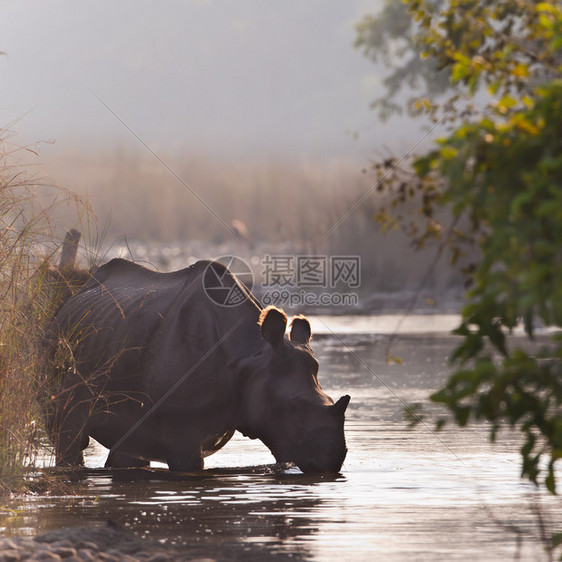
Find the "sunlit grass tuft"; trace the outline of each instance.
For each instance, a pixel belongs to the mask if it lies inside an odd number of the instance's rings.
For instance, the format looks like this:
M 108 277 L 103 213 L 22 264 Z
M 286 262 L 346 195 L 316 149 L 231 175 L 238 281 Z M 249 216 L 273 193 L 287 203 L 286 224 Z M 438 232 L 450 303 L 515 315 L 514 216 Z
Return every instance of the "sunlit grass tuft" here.
M 42 442 L 41 417 L 36 398 L 39 384 L 40 364 L 39 343 L 43 326 L 53 314 L 59 301 L 69 289 L 61 279 L 60 274 L 52 265 L 60 240 L 52 221 L 59 205 L 74 207 L 76 220 L 88 214 L 86 206 L 73 194 L 46 185 L 32 174 L 32 168 L 22 163 L 31 151 L 11 145 L 6 131 L 0 131 L 0 493 L 16 490 L 22 486 L 27 472 L 34 470 Z

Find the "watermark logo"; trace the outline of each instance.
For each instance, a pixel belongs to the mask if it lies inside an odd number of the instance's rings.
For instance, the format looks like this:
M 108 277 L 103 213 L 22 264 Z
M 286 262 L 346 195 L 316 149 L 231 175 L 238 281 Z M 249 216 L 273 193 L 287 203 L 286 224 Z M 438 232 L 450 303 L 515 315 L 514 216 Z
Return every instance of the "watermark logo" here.
M 360 256 L 295 255 L 266 255 L 262 261 L 262 287 L 263 291 L 262 300 L 265 305 L 272 304 L 283 306 L 323 306 L 327 307 L 338 306 L 357 306 L 359 301 L 358 295 L 350 290 L 359 288 L 361 283 Z
M 266 254 L 261 261 L 261 286 L 256 287 L 256 293 L 264 305 L 271 305 L 295 307 L 353 307 L 359 304 L 358 294 L 352 290 L 359 288 L 361 283 L 361 265 L 359 256 L 295 255 L 274 255 Z M 249 264 L 239 257 L 233 256 L 223 256 L 208 264 L 203 276 L 203 287 L 206 294 L 212 301 L 221 306 L 228 307 L 237 306 L 246 301 L 247 293 L 231 274 L 239 280 L 252 292 L 254 285 L 254 276 Z
M 221 306 L 228 307 L 233 307 L 241 304 L 246 301 L 247 295 L 241 285 L 236 282 L 230 274 L 232 274 L 247 287 L 248 291 L 252 291 L 254 283 L 254 279 L 252 271 L 250 267 L 245 261 L 238 257 L 234 256 L 222 256 L 208 264 L 203 275 L 203 288 L 205 293 L 212 301 Z
M 332 256 L 330 259 L 330 285 L 333 289 L 340 283 L 342 283 L 351 289 L 359 288 L 361 283 L 361 277 L 360 256 Z

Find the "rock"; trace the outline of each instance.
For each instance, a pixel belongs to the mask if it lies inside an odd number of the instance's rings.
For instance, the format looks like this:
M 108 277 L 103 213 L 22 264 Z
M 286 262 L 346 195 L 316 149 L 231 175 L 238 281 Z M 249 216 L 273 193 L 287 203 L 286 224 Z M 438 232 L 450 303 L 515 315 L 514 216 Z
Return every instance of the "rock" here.
M 162 553 L 158 553 L 146 559 L 147 561 L 148 562 L 168 562 L 171 560 L 170 559 L 166 554 Z
M 94 550 L 94 551 L 98 550 L 98 546 L 94 543 L 89 541 L 83 541 L 80 540 L 75 544 L 75 548 L 79 549 Z
M 61 561 L 61 557 L 47 549 L 41 549 L 31 555 L 33 561 Z
M 97 554 L 98 560 L 103 560 L 109 562 L 118 562 L 119 558 L 116 557 L 109 554 L 105 552 L 100 552 Z
M 75 549 L 69 546 L 60 546 L 58 545 L 52 548 L 52 552 L 61 557 L 59 558 L 65 559 L 70 557 L 74 557 L 78 554 L 77 553 Z
M 3 562 L 7 562 L 18 561 L 21 559 L 19 554 L 17 548 L 16 549 L 2 550 L 0 554 L 0 561 Z

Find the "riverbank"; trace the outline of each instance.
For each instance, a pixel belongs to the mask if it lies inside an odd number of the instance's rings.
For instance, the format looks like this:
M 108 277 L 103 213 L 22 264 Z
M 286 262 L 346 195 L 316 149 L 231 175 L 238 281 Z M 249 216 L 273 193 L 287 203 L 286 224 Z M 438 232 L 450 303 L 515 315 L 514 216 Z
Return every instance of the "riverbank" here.
M 31 561 L 51 561 L 64 560 L 68 562 L 88 561 L 125 562 L 156 562 L 179 561 L 213 562 L 212 558 L 200 558 L 194 559 L 178 549 L 171 547 L 164 547 L 158 543 L 139 538 L 109 522 L 106 526 L 87 526 L 64 528 L 48 532 L 33 538 L 0 538 L 0 562 L 24 560 Z

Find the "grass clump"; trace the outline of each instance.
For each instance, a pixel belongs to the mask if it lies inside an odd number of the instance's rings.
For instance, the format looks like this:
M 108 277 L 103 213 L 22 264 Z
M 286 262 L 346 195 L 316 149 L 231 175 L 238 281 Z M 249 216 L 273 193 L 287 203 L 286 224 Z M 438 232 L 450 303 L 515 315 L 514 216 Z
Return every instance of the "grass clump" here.
M 29 164 L 23 163 L 32 151 L 12 146 L 7 140 L 5 131 L 0 131 L 0 494 L 17 490 L 23 486 L 26 474 L 35 469 L 42 439 L 41 418 L 37 399 L 40 358 L 38 343 L 45 321 L 51 317 L 66 290 L 61 280 L 62 273 L 51 265 L 56 253 L 58 236 L 51 220 L 55 210 L 61 203 L 72 204 L 77 210 L 86 208 L 74 194 L 51 188 L 31 175 Z

